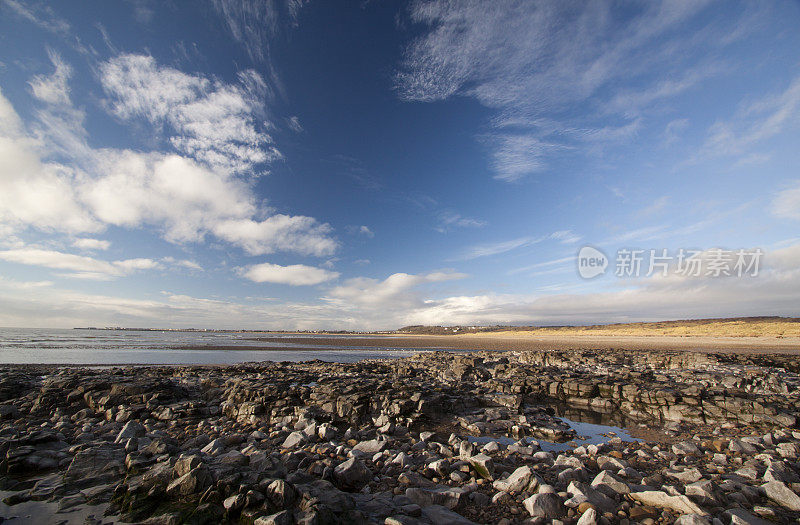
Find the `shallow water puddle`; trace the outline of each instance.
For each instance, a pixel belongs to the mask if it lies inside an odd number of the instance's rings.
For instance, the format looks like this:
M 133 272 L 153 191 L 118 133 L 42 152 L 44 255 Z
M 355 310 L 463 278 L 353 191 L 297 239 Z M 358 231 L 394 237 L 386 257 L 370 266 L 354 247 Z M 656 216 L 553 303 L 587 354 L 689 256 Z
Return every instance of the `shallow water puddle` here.
M 617 437 L 625 441 L 634 442 L 640 440 L 631 436 L 628 430 L 615 426 L 574 421 L 561 416 L 560 419 L 569 425 L 576 433 L 576 437 L 569 441 L 560 443 L 531 438 L 525 438 L 517 439 L 505 436 L 468 436 L 469 441 L 476 444 L 483 445 L 493 441 L 506 446 L 520 442 L 527 443 L 531 441 L 537 442 L 543 451 L 559 452 L 571 449 L 578 446 L 593 444 L 597 445 L 605 443 L 613 438 Z
M 569 419 L 561 416 L 560 419 L 568 424 L 576 433 L 576 438 L 570 442 L 564 443 L 555 443 L 555 445 L 568 445 L 572 443 L 576 444 L 576 446 L 592 444 L 598 445 L 607 442 L 611 439 L 617 437 L 623 441 L 632 442 L 640 441 L 639 439 L 632 437 L 628 431 L 620 427 L 610 425 L 606 425 L 575 421 Z

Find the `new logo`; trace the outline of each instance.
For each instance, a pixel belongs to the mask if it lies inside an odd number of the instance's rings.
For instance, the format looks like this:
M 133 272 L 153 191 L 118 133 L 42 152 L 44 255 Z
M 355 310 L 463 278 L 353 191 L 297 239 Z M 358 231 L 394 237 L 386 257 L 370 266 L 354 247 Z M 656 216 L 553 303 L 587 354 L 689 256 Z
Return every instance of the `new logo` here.
M 600 275 L 604 274 L 608 266 L 609 261 L 605 254 L 601 251 L 591 246 L 582 246 L 578 254 L 577 261 L 578 272 L 581 277 L 585 279 L 590 279 Z

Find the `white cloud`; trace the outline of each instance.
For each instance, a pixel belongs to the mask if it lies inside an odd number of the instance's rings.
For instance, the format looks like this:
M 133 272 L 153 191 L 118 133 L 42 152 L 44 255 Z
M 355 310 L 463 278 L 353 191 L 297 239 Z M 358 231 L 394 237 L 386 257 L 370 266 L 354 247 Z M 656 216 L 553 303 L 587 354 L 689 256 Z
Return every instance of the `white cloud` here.
M 248 188 L 244 183 L 223 176 L 185 157 L 155 153 L 147 154 L 126 150 L 98 150 L 96 154 L 96 171 L 105 175 L 83 185 L 83 199 L 98 219 L 107 224 L 130 227 L 146 224 L 160 227 L 166 239 L 173 242 L 199 241 L 207 231 L 220 221 L 247 216 L 256 211 Z
M 299 133 L 303 131 L 304 129 L 299 120 L 298 116 L 293 116 L 287 119 L 287 124 L 292 131 Z
M 388 311 L 418 303 L 420 300 L 414 290 L 418 286 L 429 283 L 434 283 L 466 278 L 466 274 L 451 272 L 434 272 L 418 275 L 403 273 L 395 273 L 383 280 L 363 277 L 348 279 L 341 285 L 330 290 L 326 299 L 332 303 L 343 307 L 360 306 L 373 307 L 379 309 L 385 307 Z
M 543 159 L 549 152 L 557 150 L 564 150 L 562 146 L 546 142 L 535 136 L 520 134 L 515 135 L 505 134 L 497 134 L 491 137 L 490 141 L 494 143 L 494 148 L 492 154 L 492 166 L 496 172 L 495 178 L 508 182 L 514 182 L 528 175 L 544 170 L 546 165 Z
M 110 325 L 184 327 L 303 329 L 386 329 L 411 324 L 559 324 L 756 315 L 800 315 L 797 300 L 800 290 L 800 244 L 795 244 L 766 253 L 763 258 L 764 265 L 758 277 L 728 278 L 655 278 L 624 281 L 610 291 L 582 293 L 577 285 L 570 294 L 555 288 L 536 294 L 451 294 L 429 287 L 465 276 L 448 271 L 417 275 L 398 273 L 383 280 L 366 278 L 350 279 L 329 291 L 322 304 L 249 300 L 242 302 L 223 298 L 209 299 L 164 291 L 164 300 L 123 298 L 88 294 L 55 288 L 48 282 L 26 283 L 0 279 L 0 326 L 49 326 Z M 561 260 L 541 262 L 542 267 L 559 265 Z
M 50 76 L 40 75 L 34 76 L 29 82 L 33 95 L 40 100 L 50 104 L 70 104 L 68 81 L 72 73 L 71 67 L 63 62 L 59 54 L 52 50 L 48 50 L 48 54 L 51 61 L 55 67 L 55 71 Z
M 168 265 L 178 266 L 192 270 L 203 271 L 203 269 L 201 265 L 194 261 L 186 259 L 175 259 L 174 257 L 168 256 L 169 257 L 164 257 L 160 260 Z
M 111 242 L 106 240 L 102 240 L 91 238 L 78 238 L 73 241 L 72 246 L 80 249 L 89 250 L 106 250 L 110 248 Z
M 7 99 L 0 93 L 0 222 L 12 226 L 28 225 L 45 230 L 56 230 L 73 233 L 99 231 L 102 227 L 79 202 L 77 190 L 83 180 L 83 175 L 80 171 L 62 164 L 42 160 L 46 146 L 41 140 L 30 136 L 26 133 L 22 122 Z
M 19 281 L 5 278 L 0 275 L 0 288 L 4 289 L 19 290 L 26 290 L 53 286 L 53 281 Z
M 144 118 L 154 125 L 165 127 L 171 144 L 180 152 L 205 163 L 214 168 L 239 173 L 250 171 L 256 166 L 276 160 L 281 157 L 268 134 L 257 130 L 254 114 L 263 112 L 262 90 L 267 86 L 256 72 L 251 70 L 240 73 L 241 85 L 226 84 L 197 75 L 190 75 L 166 66 L 159 66 L 152 56 L 125 54 L 100 64 L 101 81 L 106 92 L 112 96 L 111 110 L 122 119 Z
M 668 31 L 689 19 L 705 8 L 708 2 L 660 2 L 641 6 L 630 21 L 623 26 L 612 6 L 606 3 L 586 4 L 579 8 L 558 2 L 532 4 L 523 1 L 492 3 L 475 1 L 458 3 L 440 2 L 416 2 L 411 11 L 411 20 L 429 27 L 429 32 L 414 42 L 407 51 L 403 68 L 398 75 L 398 89 L 403 97 L 410 100 L 440 100 L 459 92 L 473 96 L 489 107 L 501 107 L 513 105 L 547 107 L 582 100 L 610 81 L 638 71 L 631 71 L 621 67 L 646 50 L 667 52 L 665 42 L 658 42 Z M 674 36 L 670 35 L 666 43 L 674 43 Z M 650 56 L 652 62 L 664 57 Z
M 493 294 L 469 296 L 456 296 L 428 300 L 423 306 L 407 312 L 401 320 L 404 324 L 552 324 L 626 322 L 631 321 L 763 315 L 800 316 L 797 298 L 800 291 L 800 244 L 764 254 L 762 269 L 757 277 L 685 278 L 675 276 L 627 281 L 618 290 L 589 293 L 564 293 L 533 295 L 507 295 Z M 542 264 L 556 264 L 561 261 L 553 261 Z
M 72 272 L 65 275 L 70 277 L 107 280 L 127 275 L 136 271 L 154 269 L 159 267 L 158 263 L 150 259 L 140 258 L 115 261 L 105 261 L 86 256 L 82 256 L 50 250 L 35 248 L 20 248 L 0 251 L 0 259 L 9 262 Z
M 259 76 L 244 73 L 242 87 L 231 86 L 157 66 L 151 57 L 125 55 L 109 61 L 101 68 L 107 85 L 117 96 L 113 110 L 124 119 L 137 115 L 188 134 L 181 139 L 207 141 L 211 146 L 188 147 L 194 157 L 168 153 L 110 149 L 92 149 L 87 143 L 82 113 L 72 107 L 68 95 L 66 65 L 53 56 L 55 72 L 51 78 L 36 77 L 31 84 L 38 87 L 50 82 L 59 89 L 39 89 L 47 106 L 38 113 L 34 132 L 27 130 L 7 99 L 0 92 L 0 224 L 17 229 L 27 227 L 74 234 L 98 232 L 110 225 L 132 228 L 152 227 L 167 240 L 175 243 L 202 242 L 209 233 L 254 255 L 286 250 L 305 255 L 329 255 L 337 249 L 337 243 L 330 235 L 331 227 L 308 216 L 269 215 L 254 194 L 252 184 L 233 174 L 244 165 L 275 158 L 262 143 L 266 138 L 253 128 Z
M 222 221 L 214 225 L 213 232 L 217 236 L 243 248 L 248 253 L 254 255 L 268 254 L 277 251 L 288 251 L 306 255 L 324 256 L 332 254 L 337 249 L 337 242 L 328 236 L 333 229 L 327 224 L 321 224 L 313 218 L 304 216 L 291 216 L 278 214 L 261 221 L 246 219 Z
M 765 257 L 765 261 L 770 266 L 780 271 L 797 271 L 800 267 L 800 244 L 794 244 L 789 246 L 769 252 Z
M 112 264 L 127 273 L 139 270 L 147 270 L 161 267 L 158 262 L 147 258 L 136 258 L 134 259 L 130 259 L 119 261 L 114 261 Z
M 310 217 L 277 214 L 260 221 L 250 218 L 259 211 L 250 187 L 241 181 L 226 177 L 191 160 L 177 155 L 145 154 L 130 151 L 104 150 L 98 154 L 99 170 L 105 172 L 106 176 L 85 187 L 85 199 L 98 218 L 109 224 L 132 227 L 147 224 L 162 228 L 165 239 L 172 242 L 200 242 L 208 232 L 255 255 L 284 251 L 308 255 L 327 255 L 335 251 L 337 244 L 329 235 L 332 229 Z
M 786 218 L 800 220 L 800 181 L 795 186 L 784 190 L 779 193 L 772 204 L 772 211 L 775 216 Z
M 364 225 L 359 226 L 355 225 L 349 225 L 344 229 L 351 235 L 358 236 L 362 236 L 368 238 L 374 238 L 374 233 L 368 226 Z
M 339 273 L 304 265 L 293 265 L 283 266 L 267 263 L 254 265 L 242 270 L 241 274 L 245 277 L 255 282 L 266 282 L 282 284 L 286 284 L 294 286 L 309 285 L 314 285 L 329 281 L 338 278 Z

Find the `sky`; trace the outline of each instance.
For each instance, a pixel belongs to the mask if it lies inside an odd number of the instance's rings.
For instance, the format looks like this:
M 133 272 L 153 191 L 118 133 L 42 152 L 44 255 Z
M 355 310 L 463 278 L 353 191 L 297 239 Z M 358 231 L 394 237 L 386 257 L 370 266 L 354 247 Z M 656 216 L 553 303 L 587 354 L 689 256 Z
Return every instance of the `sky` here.
M 800 316 L 800 6 L 792 1 L 540 1 L 321 2 L 312 0 L 92 1 L 63 3 L 0 0 L 0 326 L 39 327 L 109 326 L 268 329 L 392 329 L 411 324 L 577 324 L 758 315 Z M 579 255 L 594 254 L 600 273 L 588 276 Z M 686 271 L 690 257 L 698 271 Z

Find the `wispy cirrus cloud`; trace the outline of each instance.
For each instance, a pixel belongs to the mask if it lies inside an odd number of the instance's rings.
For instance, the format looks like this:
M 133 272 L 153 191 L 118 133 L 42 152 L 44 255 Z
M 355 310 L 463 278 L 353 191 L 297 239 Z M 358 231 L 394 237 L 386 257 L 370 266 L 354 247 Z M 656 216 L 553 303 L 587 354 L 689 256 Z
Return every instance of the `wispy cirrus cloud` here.
M 706 9 L 710 2 L 649 2 L 626 11 L 624 16 L 609 2 L 574 4 L 562 2 L 450 2 L 434 0 L 414 2 L 409 10 L 410 20 L 424 27 L 424 33 L 408 46 L 396 75 L 396 88 L 401 100 L 432 102 L 456 96 L 469 97 L 498 112 L 491 132 L 481 137 L 490 150 L 491 165 L 498 179 L 510 182 L 547 169 L 553 157 L 573 152 L 582 144 L 591 143 L 598 147 L 632 141 L 644 124 L 642 120 L 655 106 L 688 91 L 701 82 L 726 70 L 725 65 L 702 58 L 709 55 L 695 51 L 720 48 L 734 40 L 721 38 L 740 24 L 736 17 L 721 17 L 694 30 L 690 37 L 674 30 L 696 24 L 698 15 Z M 579 114 L 569 109 L 581 107 Z
M 795 181 L 794 185 L 779 192 L 772 203 L 772 213 L 779 217 L 800 220 L 800 181 Z
M 798 76 L 781 92 L 771 94 L 742 106 L 731 119 L 718 121 L 709 128 L 707 138 L 694 160 L 722 156 L 734 156 L 746 161 L 752 153 L 752 148 L 788 129 L 800 125 L 800 76 Z M 764 155 L 763 151 L 756 151 L 756 155 Z
M 453 260 L 469 260 L 502 254 L 521 248 L 531 246 L 547 240 L 556 240 L 563 244 L 572 244 L 579 241 L 582 237 L 569 230 L 559 230 L 546 235 L 536 237 L 532 236 L 526 236 L 504 241 L 474 245 L 468 248 Z
M 64 62 L 59 54 L 53 50 L 49 48 L 48 55 L 56 70 L 51 75 L 36 75 L 28 82 L 34 96 L 40 100 L 50 104 L 60 104 L 65 105 L 70 104 L 69 88 L 68 82 L 72 74 L 72 70 L 70 66 Z
M 522 247 L 527 246 L 541 242 L 544 238 L 540 238 L 526 236 L 506 241 L 476 245 L 469 248 L 455 260 L 467 260 L 496 255 L 508 252 Z
M 9 262 L 68 271 L 67 277 L 101 280 L 108 280 L 126 275 L 136 271 L 154 269 L 160 267 L 157 261 L 147 258 L 140 258 L 111 261 L 102 260 L 91 257 L 77 255 L 51 250 L 25 247 L 17 249 L 0 251 L 0 259 Z
M 479 228 L 484 226 L 488 223 L 482 220 L 464 216 L 452 210 L 445 210 L 439 214 L 438 218 L 439 224 L 434 228 L 441 233 L 445 233 L 458 228 Z
M 550 271 L 548 270 L 542 270 L 542 268 L 549 268 L 555 266 L 563 267 L 569 264 L 571 265 L 575 263 L 575 256 L 570 256 L 537 263 L 513 269 L 508 272 L 509 275 L 513 275 L 534 270 L 545 271 Z
M 270 89 L 264 94 L 271 100 L 277 96 L 285 97 L 285 89 L 272 57 L 274 41 L 288 28 L 298 27 L 301 11 L 308 4 L 310 0 L 211 0 L 211 4 L 214 8 L 228 33 L 239 43 L 252 61 L 260 66 L 269 80 Z
M 24 19 L 54 34 L 64 35 L 70 31 L 70 24 L 65 20 L 59 17 L 50 6 L 43 2 L 28 2 L 24 3 L 16 0 L 2 0 L 2 6 Z

